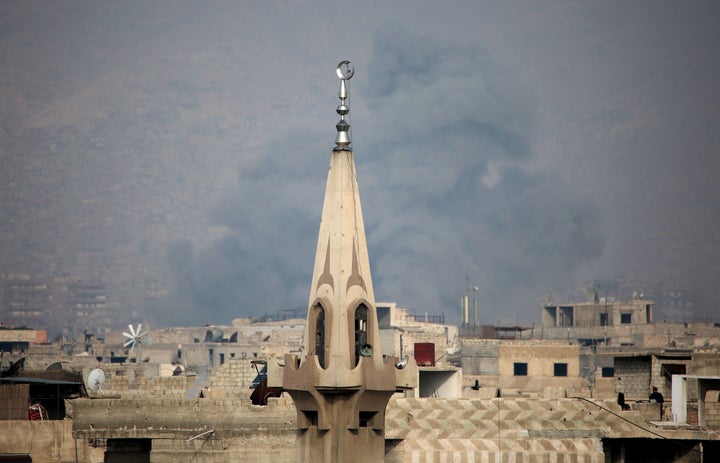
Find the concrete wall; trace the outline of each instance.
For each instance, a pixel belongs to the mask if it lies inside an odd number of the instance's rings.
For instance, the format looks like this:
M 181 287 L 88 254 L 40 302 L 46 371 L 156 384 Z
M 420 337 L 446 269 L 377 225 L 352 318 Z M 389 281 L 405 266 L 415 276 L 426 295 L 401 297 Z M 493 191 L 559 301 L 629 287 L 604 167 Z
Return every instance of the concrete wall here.
M 30 455 L 33 462 L 59 463 L 64 462 L 76 462 L 75 442 L 72 435 L 72 420 L 34 421 L 22 420 L 24 421 L 0 421 L 0 453 L 13 453 Z M 102 461 L 102 457 L 98 460 L 88 460 L 92 454 L 92 450 L 80 448 L 78 457 L 83 461 Z
M 465 375 L 492 376 L 498 375 L 499 369 L 498 357 L 499 353 L 498 342 L 496 341 L 474 339 L 462 338 L 461 353 L 461 366 Z
M 586 382 L 580 376 L 580 349 L 578 345 L 559 342 L 551 342 L 535 340 L 485 340 L 462 338 L 461 363 L 463 371 L 463 384 L 466 388 L 474 385 L 476 380 L 481 387 L 500 388 L 503 396 L 514 391 L 542 395 L 549 388 L 556 388 L 568 390 L 570 395 L 590 395 Z M 527 363 L 527 376 L 516 376 L 514 371 L 515 363 Z M 567 376 L 555 376 L 555 364 L 567 364 Z M 475 396 L 475 394 L 465 390 L 463 396 Z
M 720 353 L 717 351 L 697 351 L 693 353 L 692 362 L 688 370 L 688 374 L 703 376 L 720 376 Z
M 291 399 L 272 399 L 267 407 L 252 406 L 248 400 L 223 399 L 133 400 L 101 399 L 79 399 L 74 401 L 73 432 L 81 447 L 89 448 L 99 440 L 152 438 L 151 462 L 156 463 L 176 463 L 180 461 L 192 461 L 198 463 L 252 462 L 267 463 L 289 463 L 295 461 L 296 413 Z M 210 430 L 215 432 L 193 440 L 188 439 Z
M 558 363 L 567 364 L 567 377 L 579 377 L 579 348 L 578 344 L 523 342 L 515 342 L 507 341 L 500 344 L 498 352 L 499 360 L 499 376 L 514 377 L 514 363 L 527 363 L 527 377 L 554 377 L 554 366 Z
M 705 421 L 706 426 L 713 428 L 720 428 L 720 402 L 705 402 L 705 409 L 704 413 Z
M 605 463 L 604 443 L 613 439 L 639 439 L 634 447 L 653 446 L 657 436 L 642 430 L 650 426 L 639 411 L 622 412 L 614 401 L 588 401 L 573 399 L 539 400 L 535 399 L 412 399 L 393 397 L 386 410 L 386 463 L 513 461 L 535 463 L 554 461 Z M 76 400 L 74 433 L 81 448 L 90 449 L 95 439 L 152 438 L 151 462 L 158 463 L 189 461 L 205 463 L 252 462 L 269 463 L 296 463 L 296 412 L 291 400 L 272 398 L 268 407 L 254 407 L 247 401 L 224 399 L 127 401 L 123 400 Z M 668 438 L 694 441 L 715 439 L 718 434 L 692 429 L 663 429 L 658 431 Z M 186 440 L 210 429 L 216 430 L 208 436 L 190 441 Z M 101 460 L 83 459 L 81 451 L 80 463 L 96 463 Z

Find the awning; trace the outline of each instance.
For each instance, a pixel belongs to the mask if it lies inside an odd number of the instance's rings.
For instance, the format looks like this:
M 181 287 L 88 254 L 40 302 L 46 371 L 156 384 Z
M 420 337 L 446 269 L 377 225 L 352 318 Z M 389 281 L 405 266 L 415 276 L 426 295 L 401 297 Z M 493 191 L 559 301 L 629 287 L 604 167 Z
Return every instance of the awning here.
M 0 377 L 0 382 L 7 382 L 25 384 L 25 383 L 32 384 L 41 384 L 64 385 L 83 385 L 83 381 L 72 381 L 49 379 L 40 378 L 20 377 Z

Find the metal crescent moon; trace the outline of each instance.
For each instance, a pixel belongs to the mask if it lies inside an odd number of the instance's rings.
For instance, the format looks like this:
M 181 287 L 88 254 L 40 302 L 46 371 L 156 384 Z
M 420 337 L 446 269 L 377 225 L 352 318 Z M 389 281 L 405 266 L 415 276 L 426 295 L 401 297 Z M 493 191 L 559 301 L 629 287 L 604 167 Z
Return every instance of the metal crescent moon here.
M 344 60 L 339 63 L 336 69 L 336 73 L 338 77 L 342 80 L 348 80 L 352 78 L 354 74 L 354 66 L 348 60 Z M 343 66 L 347 67 L 343 70 Z

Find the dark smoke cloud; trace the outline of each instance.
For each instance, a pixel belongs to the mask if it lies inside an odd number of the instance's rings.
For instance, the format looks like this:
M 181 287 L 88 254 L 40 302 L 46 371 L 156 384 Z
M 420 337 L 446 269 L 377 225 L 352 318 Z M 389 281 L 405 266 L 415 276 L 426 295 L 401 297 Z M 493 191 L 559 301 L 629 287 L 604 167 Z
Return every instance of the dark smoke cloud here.
M 447 313 L 449 321 L 456 321 L 458 301 L 465 289 L 466 275 L 478 288 L 484 322 L 508 321 L 535 308 L 537 296 L 552 286 L 568 287 L 577 268 L 602 253 L 603 243 L 599 216 L 592 201 L 559 182 L 523 167 L 533 154 L 535 103 L 528 87 L 482 49 L 419 35 L 397 24 L 387 24 L 376 31 L 367 79 L 354 94 L 360 136 L 354 140 L 377 299 L 396 301 L 418 312 Z M 185 306 L 187 322 L 209 321 L 306 304 L 327 163 L 332 132 L 292 134 L 268 146 L 264 154 L 240 169 L 237 188 L 227 193 L 211 214 L 215 222 L 227 228 L 227 235 L 208 249 L 193 251 L 188 243 L 178 243 L 169 253 L 178 289 L 172 300 Z
M 604 246 L 601 217 L 593 200 L 559 181 L 529 169 L 535 132 L 536 106 L 533 95 L 518 76 L 479 47 L 440 41 L 432 37 L 419 35 L 396 24 L 388 24 L 376 33 L 367 86 L 373 123 L 369 136 L 373 143 L 358 156 L 360 170 L 371 177 L 360 185 L 372 190 L 365 198 L 370 250 L 375 266 L 375 281 L 381 295 L 402 295 L 402 302 L 420 312 L 451 311 L 454 318 L 467 278 L 477 287 L 483 322 L 505 321 L 518 317 L 526 320 L 548 288 L 571 289 L 577 282 L 573 274 L 584 264 L 600 256 Z
M 237 185 L 229 189 L 209 213 L 211 222 L 225 230 L 223 238 L 202 249 L 195 249 L 190 241 L 177 241 L 169 249 L 167 258 L 174 288 L 171 294 L 157 302 L 151 309 L 152 316 L 162 323 L 171 323 L 181 319 L 183 324 L 227 323 L 233 318 L 274 314 L 283 309 L 302 307 L 307 303 L 321 204 L 327 158 L 318 153 L 329 153 L 327 135 L 292 130 L 265 147 L 259 156 L 246 156 L 238 172 Z
M 720 62 L 717 58 L 719 2 L 551 0 L 535 4 L 493 0 L 454 2 L 326 2 L 316 9 L 290 1 L 206 3 L 181 0 L 166 3 L 59 0 L 44 3 L 0 1 L 0 96 L 0 195 L 3 199 L 0 226 L 0 271 L 46 276 L 66 273 L 107 282 L 109 309 L 121 327 L 132 313 L 142 318 L 148 286 L 162 291 L 169 280 L 171 293 L 153 304 L 153 315 L 175 325 L 223 321 L 306 304 L 329 152 L 335 135 L 337 82 L 332 69 L 341 58 L 353 60 L 357 72 L 351 83 L 353 138 L 378 300 L 395 300 L 418 312 L 444 312 L 454 321 L 467 276 L 478 287 L 484 321 L 538 318 L 537 302 L 552 288 L 555 300 L 569 300 L 562 292 L 598 279 L 611 296 L 618 296 L 618 282 L 672 306 L 674 319 L 710 318 L 718 314 L 720 260 L 719 155 Z

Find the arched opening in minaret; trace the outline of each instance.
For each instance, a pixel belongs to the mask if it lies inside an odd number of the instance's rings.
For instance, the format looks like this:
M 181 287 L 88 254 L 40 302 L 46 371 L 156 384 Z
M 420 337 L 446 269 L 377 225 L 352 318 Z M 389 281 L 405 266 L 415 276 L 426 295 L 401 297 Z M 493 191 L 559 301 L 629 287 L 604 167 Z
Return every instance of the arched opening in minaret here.
M 364 355 L 369 355 L 372 353 L 368 343 L 367 334 L 368 310 L 367 305 L 361 304 L 355 311 L 354 323 L 355 339 L 354 345 L 355 349 L 355 366 L 358 365 L 360 357 Z
M 317 311 L 316 317 L 315 330 L 315 351 L 318 358 L 319 365 L 323 368 L 325 368 L 325 316 L 324 309 L 320 306 Z
M 326 340 L 326 322 L 325 311 L 323 307 L 320 303 L 316 303 L 311 310 L 308 325 L 310 329 L 310 335 L 308 340 L 309 346 L 308 345 L 309 354 L 317 356 L 319 365 L 324 369 L 326 367 L 325 362 Z

